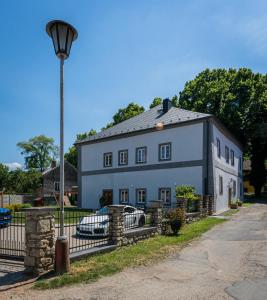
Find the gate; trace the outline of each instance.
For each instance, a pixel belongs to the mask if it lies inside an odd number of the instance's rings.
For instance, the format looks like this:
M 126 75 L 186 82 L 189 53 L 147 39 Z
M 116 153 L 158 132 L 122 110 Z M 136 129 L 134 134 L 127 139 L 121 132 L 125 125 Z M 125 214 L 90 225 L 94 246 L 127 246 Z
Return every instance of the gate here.
M 81 209 L 71 209 L 65 208 L 64 217 L 64 228 L 65 234 L 68 238 L 70 255 L 76 253 L 96 247 L 104 246 L 108 244 L 108 238 L 109 218 L 108 211 L 101 211 L 95 214 L 93 214 L 91 210 Z M 55 228 L 56 232 L 56 236 L 59 235 L 60 212 L 56 211 L 56 222 Z
M 0 216 L 0 257 L 4 257 L 16 259 L 20 259 L 22 260 L 25 254 L 25 212 L 21 211 L 22 212 L 17 212 L 7 213 L 1 213 Z

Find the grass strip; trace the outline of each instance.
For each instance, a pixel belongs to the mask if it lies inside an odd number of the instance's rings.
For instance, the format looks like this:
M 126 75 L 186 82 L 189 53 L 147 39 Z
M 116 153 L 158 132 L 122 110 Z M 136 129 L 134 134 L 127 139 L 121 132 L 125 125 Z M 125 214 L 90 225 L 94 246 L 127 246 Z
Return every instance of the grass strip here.
M 210 218 L 209 217 L 187 225 L 185 225 L 178 236 L 163 236 L 159 235 L 153 238 L 141 241 L 135 245 L 119 248 L 109 253 L 101 254 L 94 256 L 72 263 L 70 273 L 50 279 L 43 279 L 34 283 L 34 288 L 39 289 L 49 289 L 61 287 L 68 285 L 80 283 L 87 283 L 95 281 L 101 278 L 121 271 L 127 267 L 134 267 L 147 265 L 165 257 L 170 253 L 185 245 L 192 240 L 200 236 L 214 226 L 225 221 L 224 219 Z

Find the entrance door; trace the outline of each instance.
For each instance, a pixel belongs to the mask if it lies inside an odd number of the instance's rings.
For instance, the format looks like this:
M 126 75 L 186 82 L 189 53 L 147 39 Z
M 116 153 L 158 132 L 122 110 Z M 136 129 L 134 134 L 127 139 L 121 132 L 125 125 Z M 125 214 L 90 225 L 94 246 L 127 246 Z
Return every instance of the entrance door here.
M 103 196 L 105 205 L 112 205 L 113 203 L 113 190 L 103 190 Z
M 232 195 L 232 189 L 230 188 L 228 188 L 228 207 L 232 206 L 231 205 Z

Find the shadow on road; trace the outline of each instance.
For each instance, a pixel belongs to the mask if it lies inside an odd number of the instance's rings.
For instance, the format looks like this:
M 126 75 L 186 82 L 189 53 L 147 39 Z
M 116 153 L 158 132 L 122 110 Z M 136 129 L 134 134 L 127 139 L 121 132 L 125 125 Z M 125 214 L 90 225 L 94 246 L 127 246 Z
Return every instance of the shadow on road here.
M 19 261 L 12 260 L 0 259 L 0 291 L 2 291 L 11 288 L 16 285 L 25 283 L 29 280 L 33 278 L 33 276 L 29 275 L 24 272 L 24 266 L 23 262 Z

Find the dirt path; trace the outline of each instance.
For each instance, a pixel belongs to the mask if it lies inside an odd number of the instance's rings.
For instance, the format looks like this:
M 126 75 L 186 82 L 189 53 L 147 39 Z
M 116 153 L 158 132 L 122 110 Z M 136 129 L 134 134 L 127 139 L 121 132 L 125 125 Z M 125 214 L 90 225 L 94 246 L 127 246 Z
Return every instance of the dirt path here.
M 199 240 L 194 242 L 176 255 L 154 266 L 126 270 L 116 275 L 102 279 L 96 283 L 79 285 L 55 290 L 43 291 L 36 291 L 28 289 L 20 289 L 0 295 L 0 299 L 36 299 L 40 300 L 57 299 L 151 299 L 245 299 L 267 299 L 267 205 L 257 204 L 249 208 L 244 208 L 229 221 L 216 227 L 207 233 Z

